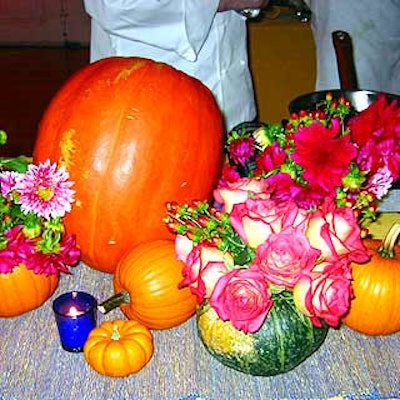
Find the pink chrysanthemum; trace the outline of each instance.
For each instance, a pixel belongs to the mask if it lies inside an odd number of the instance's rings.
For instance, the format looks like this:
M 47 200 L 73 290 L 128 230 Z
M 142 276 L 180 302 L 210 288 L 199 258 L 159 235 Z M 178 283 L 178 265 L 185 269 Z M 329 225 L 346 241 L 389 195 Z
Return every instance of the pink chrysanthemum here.
M 2 171 L 0 174 L 0 183 L 1 195 L 7 199 L 10 200 L 12 199 L 12 190 L 15 184 L 17 177 L 23 175 L 19 173 L 14 171 Z
M 393 183 L 393 178 L 391 172 L 387 167 L 381 168 L 373 175 L 368 183 L 368 190 L 376 195 L 377 199 L 381 199 L 387 195 L 389 190 Z
M 64 167 L 58 168 L 56 164 L 52 164 L 48 159 L 47 161 L 38 165 L 29 165 L 28 170 L 25 174 L 17 177 L 14 188 L 19 194 L 19 202 L 21 206 L 21 211 L 25 213 L 32 212 L 46 219 L 59 217 L 63 217 L 65 213 L 71 211 L 71 204 L 73 201 L 74 192 L 71 188 L 73 183 L 68 181 L 69 175 Z

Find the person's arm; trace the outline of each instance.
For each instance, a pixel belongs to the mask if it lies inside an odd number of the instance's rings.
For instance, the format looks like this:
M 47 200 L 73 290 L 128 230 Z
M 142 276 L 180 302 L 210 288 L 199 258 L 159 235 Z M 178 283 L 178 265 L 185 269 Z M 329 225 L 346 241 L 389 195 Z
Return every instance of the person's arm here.
M 137 41 L 164 49 L 173 51 L 191 61 L 195 60 L 200 49 L 206 39 L 219 5 L 219 0 L 84 0 L 86 12 L 106 31 L 114 35 L 130 40 Z
M 234 10 L 238 10 L 238 11 L 246 9 L 258 9 L 266 7 L 269 1 L 270 0 L 220 0 L 219 2 L 218 11 L 223 12 L 223 11 Z
M 106 31 L 113 35 L 127 39 L 144 43 L 164 49 L 173 51 L 190 61 L 194 61 L 208 35 L 211 26 L 217 12 L 223 12 L 231 10 L 240 10 L 248 8 L 258 8 L 266 5 L 269 0 L 84 0 L 86 12 Z

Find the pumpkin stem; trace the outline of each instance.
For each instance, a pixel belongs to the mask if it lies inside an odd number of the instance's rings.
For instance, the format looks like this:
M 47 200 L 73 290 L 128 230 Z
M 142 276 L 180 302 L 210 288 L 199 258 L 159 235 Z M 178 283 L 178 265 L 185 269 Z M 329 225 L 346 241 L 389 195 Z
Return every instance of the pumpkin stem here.
M 400 222 L 395 222 L 386 234 L 379 248 L 378 247 L 378 252 L 382 257 L 389 258 L 394 258 L 395 256 L 394 248 L 399 236 L 400 232 Z
M 110 311 L 116 308 L 122 304 L 124 303 L 129 304 L 130 302 L 130 296 L 128 292 L 129 291 L 123 290 L 121 292 L 114 295 L 100 304 L 99 304 L 97 308 L 101 313 L 106 314 Z
M 119 341 L 117 340 L 119 340 L 121 336 L 117 325 L 115 324 L 113 324 L 113 331 L 111 337 L 110 336 L 111 340 Z

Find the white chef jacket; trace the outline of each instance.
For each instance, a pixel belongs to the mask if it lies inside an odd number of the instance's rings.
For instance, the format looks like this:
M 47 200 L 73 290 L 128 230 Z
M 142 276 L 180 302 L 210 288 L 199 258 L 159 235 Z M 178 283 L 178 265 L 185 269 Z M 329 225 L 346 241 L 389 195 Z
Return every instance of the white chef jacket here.
M 355 65 L 358 78 L 358 87 L 362 89 L 400 94 L 400 0 L 307 0 L 313 13 L 312 18 L 312 25 L 317 51 L 317 75 L 316 90 L 322 90 L 340 88 L 338 71 L 335 53 L 332 41 L 331 33 L 336 30 L 342 30 L 348 32 L 352 38 L 353 50 Z
M 140 56 L 167 63 L 202 81 L 213 92 L 225 118 L 226 129 L 230 129 L 240 122 L 253 120 L 256 116 L 256 110 L 251 76 L 248 64 L 246 34 L 246 19 L 234 11 L 216 12 L 220 0 L 84 0 L 85 9 L 92 19 L 91 26 L 91 61 L 111 56 Z

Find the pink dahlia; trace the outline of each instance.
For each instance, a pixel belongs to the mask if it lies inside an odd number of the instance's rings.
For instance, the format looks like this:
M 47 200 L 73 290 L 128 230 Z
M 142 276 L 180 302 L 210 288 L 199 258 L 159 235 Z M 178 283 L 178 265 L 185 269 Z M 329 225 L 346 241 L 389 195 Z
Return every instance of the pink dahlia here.
M 316 122 L 307 127 L 300 127 L 298 132 L 294 134 L 295 150 L 292 155 L 292 159 L 303 168 L 303 176 L 310 186 L 316 190 L 320 188 L 328 194 L 334 194 L 335 188 L 342 185 L 342 179 L 349 171 L 349 164 L 357 155 L 357 150 L 354 144 L 351 143 L 349 135 L 339 136 L 340 126 L 338 120 L 333 119 L 331 128 L 326 127 L 320 123 Z
M 400 107 L 396 101 L 388 102 L 384 95 L 380 95 L 377 100 L 366 109 L 355 116 L 349 121 L 348 125 L 352 139 L 360 148 L 359 154 L 357 158 L 357 163 L 361 169 L 370 171 L 374 175 L 379 168 L 387 167 L 390 170 L 394 180 L 398 179 L 400 166 Z

